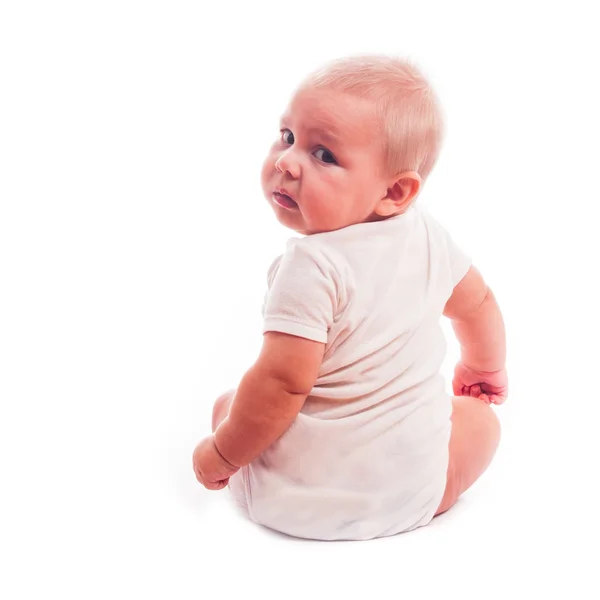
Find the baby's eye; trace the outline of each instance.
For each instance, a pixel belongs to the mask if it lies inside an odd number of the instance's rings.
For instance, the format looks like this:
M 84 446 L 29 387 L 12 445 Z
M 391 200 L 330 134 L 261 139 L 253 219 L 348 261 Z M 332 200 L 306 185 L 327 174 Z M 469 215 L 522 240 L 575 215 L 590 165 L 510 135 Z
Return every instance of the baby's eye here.
M 281 138 L 284 143 L 289 144 L 291 144 L 290 145 L 294 143 L 294 137 L 292 132 L 288 129 L 282 129 L 281 132 Z
M 329 151 L 324 148 L 319 148 L 315 153 L 316 157 L 323 162 L 331 164 L 336 164 L 337 162 L 335 158 L 330 151 Z M 320 158 L 318 154 L 318 153 L 322 153 Z

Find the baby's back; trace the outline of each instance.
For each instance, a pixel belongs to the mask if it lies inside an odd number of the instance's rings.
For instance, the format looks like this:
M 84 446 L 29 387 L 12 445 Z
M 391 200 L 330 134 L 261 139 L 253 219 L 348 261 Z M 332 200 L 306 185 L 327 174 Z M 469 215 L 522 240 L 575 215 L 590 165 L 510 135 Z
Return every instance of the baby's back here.
M 269 289 L 264 308 L 265 330 L 276 330 L 325 342 L 326 348 L 318 379 L 295 422 L 279 440 L 231 481 L 245 497 L 251 519 L 294 536 L 322 539 L 367 539 L 406 531 L 429 523 L 441 500 L 445 486 L 450 430 L 451 403 L 440 370 L 445 354 L 445 340 L 440 325 L 443 309 L 454 287 L 470 267 L 470 260 L 455 246 L 442 227 L 426 213 L 415 207 L 403 215 L 377 223 L 366 223 L 290 241 L 286 254 L 275 262 L 269 272 Z

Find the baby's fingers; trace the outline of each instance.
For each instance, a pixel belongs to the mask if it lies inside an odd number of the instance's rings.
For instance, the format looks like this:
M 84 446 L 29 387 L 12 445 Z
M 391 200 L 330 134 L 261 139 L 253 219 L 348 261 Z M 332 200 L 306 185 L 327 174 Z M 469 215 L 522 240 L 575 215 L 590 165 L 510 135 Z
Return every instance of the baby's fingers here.
M 468 397 L 471 395 L 470 390 L 470 386 L 462 385 L 458 385 L 453 388 L 454 395 L 457 396 L 464 396 Z
M 227 486 L 228 482 L 229 482 L 229 478 L 226 478 L 228 479 L 212 482 L 205 482 L 205 484 L 204 484 L 207 489 L 215 491 L 220 490 Z
M 453 393 L 455 396 L 459 396 L 464 395 L 464 386 L 461 382 L 457 380 L 453 380 L 452 385 L 452 389 Z
M 200 470 L 197 470 L 195 467 L 194 469 L 194 473 L 196 477 L 197 481 L 203 485 L 205 485 L 204 478 Z
M 480 385 L 476 384 L 470 387 L 470 396 L 475 398 L 479 398 L 482 394 L 481 388 Z

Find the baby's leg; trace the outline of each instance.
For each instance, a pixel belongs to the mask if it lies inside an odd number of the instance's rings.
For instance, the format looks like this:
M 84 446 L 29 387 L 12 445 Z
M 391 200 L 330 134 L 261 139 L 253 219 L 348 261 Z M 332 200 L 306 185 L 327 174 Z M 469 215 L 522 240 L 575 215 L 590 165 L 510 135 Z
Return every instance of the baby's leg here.
M 475 398 L 462 396 L 453 398 L 452 431 L 449 446 L 450 455 L 445 493 L 435 516 L 444 512 L 455 504 L 459 496 L 467 490 L 483 473 L 492 461 L 500 440 L 500 423 L 492 407 L 485 402 Z
M 232 389 L 220 396 L 216 401 L 213 408 L 212 419 L 212 431 L 214 432 L 220 423 L 225 419 L 229 412 L 230 406 L 236 391 L 235 389 Z

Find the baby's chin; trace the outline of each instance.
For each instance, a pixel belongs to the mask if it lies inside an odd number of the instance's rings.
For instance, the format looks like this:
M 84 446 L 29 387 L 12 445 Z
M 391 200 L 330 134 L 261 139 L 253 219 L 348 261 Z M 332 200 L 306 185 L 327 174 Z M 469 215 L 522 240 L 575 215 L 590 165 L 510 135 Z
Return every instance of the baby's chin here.
M 301 219 L 293 219 L 289 213 L 285 212 L 280 212 L 277 207 L 273 207 L 278 222 L 286 228 L 300 234 L 305 235 L 309 235 L 314 232 L 308 230 L 308 229 L 302 221 Z
M 270 202 L 278 222 L 286 228 L 302 235 L 310 235 L 318 232 L 312 230 L 308 227 L 302 218 L 300 210 L 290 211 L 276 205 Z
M 354 222 L 345 222 L 337 223 L 333 226 L 330 224 L 306 223 L 300 207 L 294 202 L 295 206 L 287 206 L 279 204 L 274 198 L 272 194 L 264 194 L 275 215 L 279 223 L 288 229 L 302 235 L 310 235 L 335 231 L 346 227 L 355 224 Z

